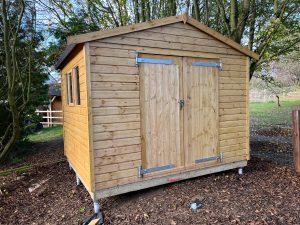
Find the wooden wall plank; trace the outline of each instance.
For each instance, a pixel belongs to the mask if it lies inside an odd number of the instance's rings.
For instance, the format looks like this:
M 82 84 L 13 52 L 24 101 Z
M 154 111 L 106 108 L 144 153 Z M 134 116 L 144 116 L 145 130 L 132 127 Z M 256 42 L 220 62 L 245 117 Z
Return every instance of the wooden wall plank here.
M 95 47 L 95 46 L 91 48 L 91 55 L 96 56 L 101 56 L 116 57 L 131 58 L 135 58 L 136 53 L 134 50 L 122 49 L 116 49 L 109 47 Z M 95 61 L 94 61 L 94 62 L 98 63 Z
M 97 98 L 93 100 L 92 106 L 95 107 L 106 107 L 123 106 L 139 106 L 139 99 L 99 99 Z
M 220 140 L 225 140 L 238 138 L 242 137 L 245 138 L 246 136 L 245 132 L 236 132 L 232 133 L 226 133 L 220 134 Z
M 139 160 L 141 159 L 141 154 L 138 152 L 134 153 L 126 154 L 111 156 L 103 157 L 99 158 L 95 158 L 95 165 L 101 166 L 104 165 L 114 164 L 123 162 Z
M 139 82 L 139 77 L 138 75 L 124 74 L 101 74 L 98 72 L 96 73 L 92 73 L 92 82 L 98 81 L 99 82 L 113 82 L 134 83 Z
M 92 97 L 95 98 L 112 99 L 129 99 L 133 98 L 134 99 L 138 99 L 139 97 L 139 91 L 93 91 Z
M 246 78 L 247 66 L 247 57 L 207 35 L 196 30 L 192 26 L 181 24 L 175 24 L 162 27 L 149 30 L 96 41 L 90 42 L 91 66 L 91 86 L 93 101 L 92 107 L 94 126 L 94 135 L 96 188 L 100 189 L 137 181 L 137 166 L 141 165 L 141 137 L 139 133 L 141 128 L 140 109 L 140 81 L 139 68 L 135 66 L 135 56 L 136 52 L 167 55 L 178 55 L 190 57 L 206 57 L 216 61 L 222 60 L 223 70 L 219 72 L 219 116 L 220 126 L 219 130 L 220 148 L 225 154 L 226 162 L 245 159 L 247 146 L 243 141 L 246 137 L 247 115 L 247 91 L 244 87 L 248 85 Z M 158 126 L 170 126 L 169 121 L 162 121 Z M 160 83 L 164 84 L 170 81 L 161 78 Z M 162 94 L 168 90 L 161 89 Z M 170 137 L 165 134 L 163 138 Z M 151 88 L 156 88 L 153 84 Z M 152 111 L 156 109 L 150 107 Z
M 121 130 L 134 129 L 139 129 L 140 127 L 140 122 L 130 122 L 126 123 L 120 123 L 102 124 L 94 124 L 94 132 L 98 132 L 115 131 Z
M 140 114 L 128 114 L 126 115 L 116 115 L 98 116 L 94 116 L 93 121 L 94 119 L 94 124 L 99 124 L 116 123 L 132 122 L 136 122 L 140 121 Z
M 221 96 L 220 94 L 219 99 L 220 103 L 226 103 L 241 102 L 246 102 L 246 96 Z
M 100 141 L 95 141 L 94 144 L 94 148 L 97 149 L 102 149 L 118 147 L 124 146 L 135 145 L 141 144 L 141 140 L 140 137 L 134 137 L 132 138 L 126 138 L 110 140 Z
M 233 108 L 231 109 L 220 109 L 220 114 L 221 116 L 224 115 L 241 114 L 246 114 L 247 109 L 245 108 Z
M 140 152 L 141 148 L 141 145 L 132 145 L 130 146 L 120 147 L 104 149 L 99 150 L 95 151 L 95 157 L 98 158 L 109 156 L 120 155 L 130 153 L 136 152 Z
M 246 102 L 230 102 L 228 103 L 221 103 L 219 104 L 220 108 L 224 109 L 239 108 L 243 108 L 245 106 Z
M 108 65 L 102 66 L 104 65 L 98 65 L 92 64 L 91 67 L 91 72 L 94 73 L 98 73 L 117 74 L 121 74 L 126 72 L 126 74 L 137 75 L 138 73 L 138 68 L 136 67 L 122 66 Z
M 242 126 L 246 124 L 246 118 L 245 120 L 241 120 L 229 121 L 221 121 L 220 124 L 220 128 L 231 127 Z
M 100 133 L 96 133 L 92 136 L 94 136 L 94 141 L 112 140 L 116 139 L 132 137 L 140 137 L 140 130 L 138 129 L 134 130 L 132 130 L 116 131 L 104 132 Z
M 96 168 L 98 169 L 94 172 L 97 174 L 104 174 L 112 172 L 121 171 L 134 168 L 136 170 L 137 167 L 141 165 L 141 160 L 133 160 L 135 161 L 131 161 L 120 163 L 106 165 L 99 167 Z
M 119 171 L 111 172 L 103 174 L 98 175 L 97 174 L 95 178 L 99 183 L 99 181 L 102 182 L 108 181 L 115 180 L 128 177 L 129 176 L 137 176 L 137 172 L 138 172 L 136 168 L 132 168 L 132 169 L 121 170 Z
M 227 121 L 231 121 L 242 120 L 246 120 L 247 116 L 247 114 L 233 114 L 229 115 L 221 115 L 220 118 L 220 122 Z
M 93 108 L 93 114 L 94 116 L 103 115 L 116 115 L 133 114 L 139 114 L 140 112 L 140 107 L 138 106 L 128 106 L 130 107 L 124 106 L 117 106 L 115 107 L 109 107 Z
M 239 132 L 245 132 L 245 126 L 238 126 L 234 127 L 230 127 L 220 128 L 220 134 L 230 133 Z
M 92 91 L 97 91 L 102 90 L 102 91 L 106 90 L 115 91 L 132 91 L 139 90 L 139 84 L 138 82 L 134 83 L 130 82 L 131 83 L 119 82 L 92 82 Z M 112 79 L 114 79 L 113 77 Z

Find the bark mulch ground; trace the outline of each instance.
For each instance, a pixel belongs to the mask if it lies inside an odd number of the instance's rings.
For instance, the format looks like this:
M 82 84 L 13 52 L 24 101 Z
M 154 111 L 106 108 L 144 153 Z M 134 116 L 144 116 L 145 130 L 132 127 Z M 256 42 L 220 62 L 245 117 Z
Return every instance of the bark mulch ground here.
M 5 165 L 0 165 L 0 172 L 4 170 L 6 170 L 26 165 L 39 164 L 47 162 L 56 161 L 63 159 L 64 159 L 63 148 L 63 140 L 64 139 L 60 138 L 58 139 L 50 140 L 45 142 L 29 143 L 22 149 L 20 147 L 18 150 L 18 155 L 21 161 L 22 162 L 13 162 L 17 160 L 13 160 L 9 163 Z
M 259 135 L 270 136 L 272 137 L 277 136 L 285 136 L 292 137 L 293 129 L 288 127 L 272 126 L 274 127 L 262 128 L 261 128 L 255 131 L 254 133 Z
M 178 224 L 300 224 L 300 176 L 295 173 L 291 167 L 281 166 L 253 158 L 245 169 L 242 176 L 238 175 L 236 170 L 205 176 L 189 180 L 104 199 L 101 202 L 105 216 L 106 224 L 169 224 L 173 225 Z M 54 165 L 41 167 L 22 175 L 14 174 L 4 177 L 0 177 L 0 224 L 76 224 L 93 213 L 92 202 L 87 191 L 82 187 L 76 189 L 74 173 L 69 171 L 67 163 L 59 163 Z M 197 210 L 190 209 L 190 203 L 195 195 L 204 196 L 203 207 Z M 41 187 L 30 193 L 28 188 L 37 183 L 42 183 Z

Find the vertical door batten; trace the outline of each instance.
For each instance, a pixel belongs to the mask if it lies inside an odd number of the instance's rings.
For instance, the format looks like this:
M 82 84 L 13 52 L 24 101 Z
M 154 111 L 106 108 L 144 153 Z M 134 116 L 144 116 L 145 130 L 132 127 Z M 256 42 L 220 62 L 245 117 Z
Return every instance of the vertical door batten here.
M 184 97 L 186 100 L 186 105 L 184 113 L 184 137 L 185 159 L 185 163 L 187 166 L 198 162 L 201 162 L 206 159 L 217 159 L 220 154 L 218 149 L 219 145 L 218 134 L 219 126 L 218 99 L 219 101 L 218 86 L 218 73 L 219 67 L 210 65 L 217 65 L 212 62 L 204 62 L 200 64 L 194 62 L 199 62 L 200 59 L 183 57 L 183 63 Z
M 180 96 L 181 58 L 161 56 L 143 55 L 143 58 L 148 60 L 141 60 L 139 64 L 141 86 L 140 90 L 141 102 L 141 110 L 142 118 L 141 122 L 142 132 L 142 164 L 143 168 L 154 168 L 158 167 L 165 168 L 173 168 L 174 166 L 169 167 L 166 165 L 173 165 L 178 166 L 181 164 L 180 155 L 181 146 L 180 127 L 180 111 L 178 103 Z M 172 61 L 172 65 L 168 63 Z M 157 63 L 162 61 L 162 64 Z

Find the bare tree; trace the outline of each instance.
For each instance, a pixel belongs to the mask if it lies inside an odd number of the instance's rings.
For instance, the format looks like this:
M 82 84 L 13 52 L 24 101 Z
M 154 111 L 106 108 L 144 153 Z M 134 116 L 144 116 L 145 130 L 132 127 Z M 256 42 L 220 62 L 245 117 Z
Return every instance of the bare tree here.
M 7 88 L 6 92 L 7 96 L 7 102 L 5 102 L 12 119 L 10 124 L 7 127 L 3 135 L 0 139 L 0 161 L 3 161 L 14 146 L 21 134 L 21 123 L 23 122 L 21 119 L 22 114 L 26 106 L 30 99 L 31 75 L 32 69 L 31 67 L 32 63 L 32 50 L 34 35 L 34 28 L 35 12 L 34 10 L 29 12 L 31 21 L 28 21 L 29 17 L 28 16 L 24 22 L 24 16 L 26 4 L 25 0 L 7 1 L 3 0 L 1 4 L 1 27 L 3 31 L 3 42 L 5 62 L 4 67 L 4 71 L 7 82 Z M 25 65 L 20 65 L 19 55 L 20 31 L 23 24 L 26 24 L 27 30 L 27 59 Z

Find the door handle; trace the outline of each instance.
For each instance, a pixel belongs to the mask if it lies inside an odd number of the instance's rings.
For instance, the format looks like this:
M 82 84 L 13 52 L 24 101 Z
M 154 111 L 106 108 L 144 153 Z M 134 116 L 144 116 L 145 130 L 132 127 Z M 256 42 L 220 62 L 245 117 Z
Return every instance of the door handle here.
M 178 101 L 180 108 L 180 110 L 182 110 L 185 104 L 185 101 L 183 99 Z

